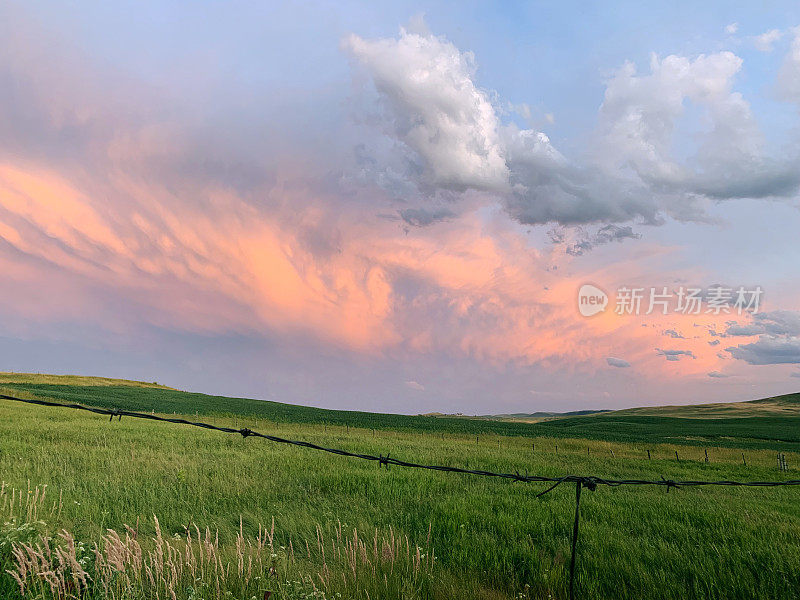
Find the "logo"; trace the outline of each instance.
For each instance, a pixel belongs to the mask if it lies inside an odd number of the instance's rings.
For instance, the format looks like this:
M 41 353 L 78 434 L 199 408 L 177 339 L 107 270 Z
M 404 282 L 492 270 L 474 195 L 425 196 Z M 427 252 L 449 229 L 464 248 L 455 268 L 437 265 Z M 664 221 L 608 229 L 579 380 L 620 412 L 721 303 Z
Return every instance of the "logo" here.
M 608 304 L 608 295 L 602 289 L 590 284 L 583 284 L 578 291 L 578 305 L 579 311 L 582 316 L 589 317 L 604 311 Z

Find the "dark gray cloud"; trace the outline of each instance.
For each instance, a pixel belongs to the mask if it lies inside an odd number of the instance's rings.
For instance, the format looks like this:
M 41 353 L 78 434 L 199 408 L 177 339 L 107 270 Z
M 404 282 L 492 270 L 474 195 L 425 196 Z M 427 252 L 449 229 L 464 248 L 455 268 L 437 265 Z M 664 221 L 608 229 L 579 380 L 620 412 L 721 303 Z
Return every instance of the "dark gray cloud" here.
M 627 368 L 631 366 L 629 362 L 623 359 L 614 357 L 606 357 L 606 361 L 609 366 L 620 368 Z
M 800 336 L 800 312 L 791 310 L 776 310 L 753 314 L 750 322 L 740 323 L 733 321 L 729 322 L 724 336 L 750 336 L 764 334 L 775 336 Z
M 566 245 L 565 252 L 570 255 L 575 256 L 580 256 L 600 245 L 607 244 L 614 241 L 621 242 L 626 239 L 640 239 L 642 234 L 634 233 L 631 226 L 622 226 L 614 224 L 610 224 L 600 227 L 593 235 L 580 230 L 581 237 L 577 241 Z M 553 229 L 548 233 L 552 242 L 555 244 L 565 243 L 566 235 L 563 230 Z
M 753 323 L 753 324 L 742 325 L 736 324 L 728 327 L 725 332 L 726 336 L 750 336 L 757 335 L 764 332 L 764 327 L 758 324 Z
M 731 323 L 727 330 L 727 334 L 732 336 L 743 335 L 759 335 L 758 340 L 754 342 L 726 348 L 729 353 L 735 358 L 754 365 L 777 364 L 789 364 L 800 363 L 800 311 L 784 310 L 779 310 L 754 314 L 750 322 L 745 324 Z
M 685 356 L 695 359 L 697 358 L 691 350 L 669 349 L 668 350 L 656 348 L 657 355 L 663 356 L 669 361 L 679 361 L 681 357 Z
M 707 343 L 711 346 L 716 346 L 720 344 L 720 340 L 716 339 Z
M 722 373 L 718 371 L 713 371 L 708 373 L 708 377 L 713 378 L 725 378 L 730 377 L 729 375 Z
M 454 218 L 457 214 L 446 208 L 430 209 L 422 207 L 420 208 L 409 208 L 398 211 L 403 221 L 409 225 L 416 227 L 425 227 L 436 223 Z
M 668 329 L 663 332 L 665 336 L 677 339 L 685 339 L 685 337 L 676 331 L 672 329 Z
M 766 333 L 773 335 L 779 335 L 800 336 L 800 311 L 788 310 L 779 310 L 760 313 L 753 315 L 754 324 L 760 325 Z
M 800 363 L 800 338 L 792 337 L 776 337 L 763 335 L 755 342 L 724 349 L 735 358 L 753 365 L 782 364 L 795 364 Z

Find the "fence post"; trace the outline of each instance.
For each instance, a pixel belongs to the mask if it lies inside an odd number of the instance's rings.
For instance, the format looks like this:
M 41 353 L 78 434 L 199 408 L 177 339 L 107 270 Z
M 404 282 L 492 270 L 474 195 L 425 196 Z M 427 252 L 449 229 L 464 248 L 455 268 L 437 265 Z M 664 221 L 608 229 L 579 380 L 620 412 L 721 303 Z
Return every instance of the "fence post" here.
M 651 456 L 649 448 L 647 451 L 648 460 L 651 460 Z
M 576 556 L 577 543 L 579 531 L 580 502 L 582 486 L 582 481 L 579 479 L 576 483 L 576 501 L 572 543 L 572 549 L 570 565 L 570 572 L 569 595 L 570 600 L 574 600 L 574 580 Z
M 748 466 L 747 465 L 743 451 L 742 454 L 742 458 L 744 466 Z
M 707 449 L 704 449 L 705 455 L 705 462 L 707 463 L 709 462 L 709 458 L 708 454 Z
M 680 462 L 680 461 L 677 450 L 675 450 L 676 461 L 679 462 Z

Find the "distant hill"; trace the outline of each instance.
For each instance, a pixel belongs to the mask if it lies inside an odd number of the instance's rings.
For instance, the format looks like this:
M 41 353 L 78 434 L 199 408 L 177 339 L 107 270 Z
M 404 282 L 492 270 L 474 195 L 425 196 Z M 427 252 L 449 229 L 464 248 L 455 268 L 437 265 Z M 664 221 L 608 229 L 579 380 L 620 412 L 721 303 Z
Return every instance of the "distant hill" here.
M 18 396 L 48 398 L 109 408 L 206 416 L 238 415 L 288 423 L 309 423 L 380 429 L 396 429 L 426 432 L 478 435 L 484 434 L 527 437 L 586 438 L 646 444 L 667 443 L 780 449 L 800 451 L 800 393 L 743 402 L 680 406 L 646 407 L 612 411 L 575 411 L 571 413 L 552 413 L 546 412 L 474 417 L 442 415 L 411 415 L 334 410 L 243 398 L 235 398 L 186 392 L 153 383 L 103 378 L 30 374 L 0 373 L 0 393 Z
M 610 412 L 604 409 L 598 410 L 581 410 L 565 412 L 547 412 L 541 411 L 530 413 L 516 413 L 489 415 L 465 415 L 462 413 L 450 414 L 435 412 L 429 413 L 425 413 L 421 416 L 429 417 L 489 420 L 496 421 L 511 421 L 531 423 L 537 423 L 547 419 L 567 417 L 570 416 L 580 416 Z
M 64 386 L 120 386 L 142 387 L 166 389 L 173 389 L 154 382 L 148 382 L 92 376 L 60 375 L 5 372 L 0 372 L 0 386 L 7 384 L 57 385 Z
M 653 407 L 640 407 L 613 411 L 613 415 L 666 416 L 689 418 L 739 418 L 761 416 L 789 416 L 800 415 L 800 393 L 793 393 L 784 395 L 754 400 L 729 403 L 719 403 L 688 405 L 676 405 Z

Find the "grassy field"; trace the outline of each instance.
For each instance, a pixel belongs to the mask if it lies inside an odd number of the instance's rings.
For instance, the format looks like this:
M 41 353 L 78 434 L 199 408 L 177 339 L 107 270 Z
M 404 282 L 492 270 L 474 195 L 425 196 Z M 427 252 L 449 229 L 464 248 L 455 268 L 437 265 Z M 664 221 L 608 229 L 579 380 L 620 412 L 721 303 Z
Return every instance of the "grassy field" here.
M 0 392 L 86 403 L 108 408 L 213 416 L 238 415 L 249 418 L 259 418 L 282 424 L 322 424 L 412 432 L 445 432 L 453 434 L 593 439 L 638 444 L 671 444 L 710 445 L 737 448 L 800 451 L 800 394 L 730 404 L 632 409 L 588 415 L 569 416 L 531 423 L 521 421 L 429 416 L 416 416 L 322 409 L 243 398 L 233 398 L 185 392 L 150 383 L 68 376 L 48 376 L 0 373 Z
M 182 426 L 125 419 L 118 421 L 66 409 L 42 408 L 0 401 L 0 523 L 0 598 L 19 598 L 19 585 L 5 569 L 16 570 L 20 562 L 10 554 L 11 541 L 35 543 L 50 535 L 95 577 L 94 597 L 148 598 L 130 570 L 112 568 L 119 556 L 149 555 L 151 573 L 162 564 L 159 598 L 213 598 L 262 598 L 267 590 L 276 598 L 565 598 L 575 486 L 563 486 L 538 500 L 534 496 L 542 486 L 399 468 L 377 469 L 376 464 Z M 3 378 L 3 393 L 34 394 L 122 408 L 195 414 L 215 424 L 228 424 L 367 453 L 381 453 L 418 462 L 553 475 L 571 473 L 615 477 L 772 480 L 798 477 L 776 471 L 774 447 L 785 447 L 790 468 L 800 465 L 795 439 L 777 416 L 753 416 L 724 419 L 668 417 L 606 414 L 527 424 L 330 411 L 184 393 L 159 386 L 112 381 Z M 663 490 L 637 487 L 584 491 L 578 567 L 578 598 L 796 598 L 800 583 L 800 488 Z M 50 597 L 49 584 L 25 588 L 29 598 Z M 83 584 L 66 579 L 64 594 L 76 594 Z M 126 523 L 139 534 L 124 541 Z M 274 518 L 274 533 L 269 544 L 259 527 L 271 531 Z M 46 497 L 28 490 L 47 485 Z M 196 543 L 195 527 L 209 542 Z M 770 445 L 769 435 L 788 438 Z M 138 578 L 147 581 L 147 570 L 142 566 Z M 695 421 L 712 424 L 705 432 Z M 648 422 L 652 431 L 636 430 Z M 120 532 L 120 542 L 106 532 Z M 702 461 L 707 448 L 712 462 Z M 99 541 L 99 555 L 90 550 Z

